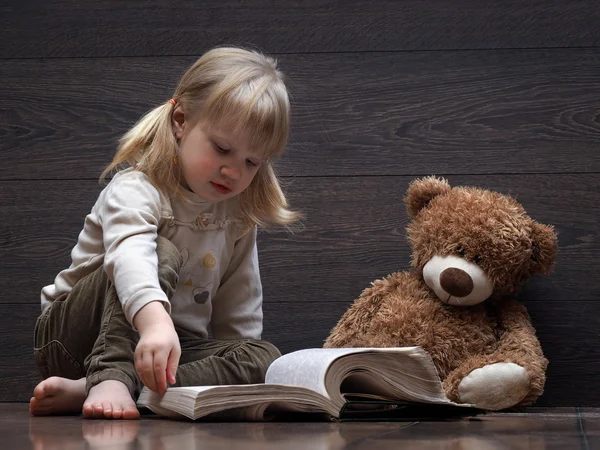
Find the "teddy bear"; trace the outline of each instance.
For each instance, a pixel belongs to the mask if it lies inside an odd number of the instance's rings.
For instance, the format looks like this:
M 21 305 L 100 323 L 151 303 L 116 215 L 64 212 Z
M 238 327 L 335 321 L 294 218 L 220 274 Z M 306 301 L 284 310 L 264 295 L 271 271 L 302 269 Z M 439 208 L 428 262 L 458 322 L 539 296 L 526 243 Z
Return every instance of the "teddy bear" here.
M 557 251 L 557 237 L 553 227 L 534 221 L 514 198 L 497 192 L 469 186 L 451 187 L 446 179 L 430 176 L 411 181 L 404 200 L 410 221 L 406 231 L 412 248 L 411 270 L 397 272 L 371 283 L 344 313 L 325 340 L 324 348 L 354 347 L 394 347 L 419 346 L 430 354 L 440 377 L 447 397 L 453 401 L 486 410 L 499 410 L 532 404 L 543 393 L 547 362 L 526 308 L 515 297 L 525 282 L 537 274 L 548 274 L 553 266 Z

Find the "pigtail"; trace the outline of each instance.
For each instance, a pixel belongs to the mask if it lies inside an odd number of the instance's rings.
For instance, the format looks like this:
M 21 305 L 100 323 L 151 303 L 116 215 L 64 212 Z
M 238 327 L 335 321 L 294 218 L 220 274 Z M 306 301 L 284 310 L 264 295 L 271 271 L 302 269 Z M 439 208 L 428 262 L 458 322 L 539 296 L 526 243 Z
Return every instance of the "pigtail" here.
M 177 150 L 177 143 L 172 131 L 171 117 L 174 106 L 169 101 L 164 104 L 156 107 L 141 118 L 120 140 L 118 150 L 113 160 L 106 168 L 100 176 L 102 182 L 111 172 L 124 169 L 128 167 L 143 171 L 155 185 L 166 188 L 169 193 L 173 194 L 172 189 L 178 185 L 172 159 Z

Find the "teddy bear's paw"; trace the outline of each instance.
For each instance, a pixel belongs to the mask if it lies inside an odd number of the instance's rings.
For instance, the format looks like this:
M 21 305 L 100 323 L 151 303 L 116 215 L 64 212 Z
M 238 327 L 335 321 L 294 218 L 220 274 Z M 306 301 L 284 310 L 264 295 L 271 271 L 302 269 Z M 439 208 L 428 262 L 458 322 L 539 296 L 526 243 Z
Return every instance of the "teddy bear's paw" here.
M 494 363 L 474 370 L 464 377 L 458 387 L 460 402 L 472 404 L 481 409 L 494 410 L 500 410 L 516 405 L 528 394 L 530 386 L 530 378 L 525 368 L 513 363 Z

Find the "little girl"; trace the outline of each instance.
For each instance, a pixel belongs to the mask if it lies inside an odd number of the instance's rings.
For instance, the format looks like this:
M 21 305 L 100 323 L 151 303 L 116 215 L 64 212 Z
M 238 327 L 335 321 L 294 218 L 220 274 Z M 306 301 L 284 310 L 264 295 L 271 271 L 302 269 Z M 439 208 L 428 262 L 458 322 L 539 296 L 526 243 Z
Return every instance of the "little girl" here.
M 274 223 L 289 225 L 300 218 L 288 206 L 272 167 L 272 160 L 283 152 L 289 133 L 289 99 L 282 75 L 273 59 L 257 52 L 234 48 L 218 48 L 205 53 L 183 76 L 172 98 L 143 117 L 122 139 L 116 156 L 101 176 L 117 171 L 87 216 L 72 255 L 72 265 L 58 274 L 53 285 L 44 287 L 41 294 L 42 312 L 35 325 L 35 359 L 45 381 L 37 385 L 29 405 L 32 415 L 83 412 L 84 417 L 138 419 L 139 415 L 135 402 L 142 385 L 163 394 L 168 383 L 175 386 L 261 383 L 269 364 L 281 354 L 273 345 L 262 340 L 262 294 L 256 243 L 257 227 Z

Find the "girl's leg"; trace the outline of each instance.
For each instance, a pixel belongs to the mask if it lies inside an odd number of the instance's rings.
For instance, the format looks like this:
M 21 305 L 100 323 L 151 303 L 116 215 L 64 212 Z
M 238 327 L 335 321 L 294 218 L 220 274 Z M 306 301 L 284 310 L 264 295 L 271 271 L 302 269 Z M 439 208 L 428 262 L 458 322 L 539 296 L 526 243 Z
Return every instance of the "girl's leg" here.
M 122 417 L 131 418 L 139 416 L 131 395 L 137 389 L 135 370 L 131 361 L 137 338 L 136 334 L 126 321 L 114 288 L 101 267 L 80 280 L 64 299 L 56 300 L 45 310 L 36 323 L 34 352 L 36 361 L 45 380 L 36 387 L 30 405 L 31 413 L 38 415 L 83 411 L 87 417 Z
M 180 338 L 182 353 L 176 375 L 176 386 L 243 384 L 263 383 L 267 369 L 272 362 L 281 355 L 278 349 L 272 344 L 266 341 L 249 339 L 239 340 L 215 340 L 201 339 L 189 332 L 178 328 L 177 331 Z
M 70 402 L 70 410 L 65 409 L 66 386 L 75 387 L 71 380 L 86 377 L 83 394 L 86 404 L 84 410 L 85 416 L 127 417 L 133 418 L 139 416 L 134 401 L 141 387 L 133 362 L 134 351 L 139 337 L 126 320 L 114 287 L 101 267 L 77 283 L 66 298 L 55 301 L 47 308 L 37 321 L 35 331 L 35 357 L 43 377 L 48 379 L 37 386 L 31 404 L 32 413 L 41 413 L 74 412 L 74 402 Z M 156 240 L 159 263 L 159 278 L 162 288 L 170 298 L 176 286 L 180 262 L 179 251 L 167 240 L 160 237 Z M 81 382 L 79 380 L 77 400 L 81 399 Z M 79 412 L 83 403 L 79 403 Z

